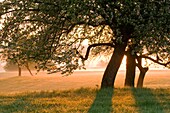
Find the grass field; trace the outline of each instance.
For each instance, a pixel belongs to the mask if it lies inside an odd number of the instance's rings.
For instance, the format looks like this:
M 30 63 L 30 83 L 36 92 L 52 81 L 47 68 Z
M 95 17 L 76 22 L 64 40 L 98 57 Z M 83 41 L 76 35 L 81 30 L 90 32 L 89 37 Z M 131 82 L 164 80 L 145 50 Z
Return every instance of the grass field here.
M 100 71 L 96 72 L 76 72 L 72 75 L 67 77 L 57 74 L 48 75 L 42 72 L 35 76 L 30 76 L 27 72 L 23 72 L 23 76 L 18 77 L 16 72 L 0 73 L 0 113 L 170 113 L 170 71 L 149 71 L 146 76 L 144 84 L 145 89 L 140 89 L 122 88 L 124 83 L 124 77 L 125 72 L 121 71 L 118 74 L 115 85 L 116 89 L 107 89 L 101 90 L 99 89 L 102 76 L 103 72 Z
M 99 90 L 86 88 L 82 88 L 80 89 L 75 90 L 59 91 L 53 91 L 49 92 L 45 91 L 40 92 L 24 93 L 9 95 L 0 95 L 0 113 L 169 113 L 170 111 L 170 89 L 132 89 L 126 88 L 107 89 Z

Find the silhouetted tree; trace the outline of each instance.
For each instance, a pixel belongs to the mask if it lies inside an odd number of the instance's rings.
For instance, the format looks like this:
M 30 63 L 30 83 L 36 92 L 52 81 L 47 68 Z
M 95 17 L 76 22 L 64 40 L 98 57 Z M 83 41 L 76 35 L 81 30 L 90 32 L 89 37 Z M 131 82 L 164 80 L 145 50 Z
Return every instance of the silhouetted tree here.
M 149 57 L 149 55 L 157 54 L 161 55 L 167 60 L 169 55 L 169 39 L 170 41 L 169 32 L 169 1 L 159 0 L 161 1 L 153 0 L 144 1 L 140 0 L 133 0 L 135 1 L 127 0 L 79 0 L 6 0 L 0 4 L 0 13 L 2 20 L 2 25 L 3 25 L 0 36 L 1 44 L 3 47 L 4 53 L 8 59 L 17 59 L 21 62 L 32 61 L 37 63 L 37 69 L 49 69 L 51 62 L 56 64 L 56 70 L 60 71 L 64 74 L 71 73 L 76 69 L 84 67 L 84 62 L 88 57 L 91 49 L 94 56 L 100 53 L 112 54 L 111 58 L 105 71 L 102 80 L 101 87 L 113 87 L 116 75 L 122 61 L 123 57 L 132 45 L 136 45 L 128 53 L 143 58 Z M 84 40 L 88 40 L 88 45 L 86 56 L 82 55 L 83 46 L 82 43 Z M 168 56 L 163 56 L 163 53 L 168 53 Z M 133 63 L 129 59 L 129 63 Z M 147 54 L 144 54 L 146 49 Z

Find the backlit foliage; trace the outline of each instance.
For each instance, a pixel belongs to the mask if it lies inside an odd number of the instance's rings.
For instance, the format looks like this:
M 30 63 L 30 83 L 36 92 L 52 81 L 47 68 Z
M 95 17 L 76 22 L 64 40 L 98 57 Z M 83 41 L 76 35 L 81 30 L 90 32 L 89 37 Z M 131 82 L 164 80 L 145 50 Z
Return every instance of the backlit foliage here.
M 169 21 L 170 13 L 170 2 L 165 0 L 146 0 L 148 1 L 136 0 L 133 1 L 129 0 L 80 0 L 6 0 L 0 4 L 0 12 L 2 28 L 0 34 L 1 47 L 3 51 L 3 55 L 7 58 L 19 63 L 21 65 L 28 61 L 32 61 L 37 63 L 37 69 L 50 69 L 54 67 L 56 72 L 60 71 L 63 73 L 70 73 L 79 68 L 84 68 L 84 61 L 80 59 L 80 54 L 83 54 L 83 41 L 88 39 L 88 44 L 107 43 L 114 45 L 124 43 L 123 35 L 128 35 L 128 46 L 133 46 L 134 50 L 133 51 L 140 55 L 143 55 L 145 49 L 147 55 L 159 55 L 164 61 L 161 62 L 169 61 L 170 45 L 170 19 Z M 97 55 L 101 52 L 109 54 L 112 49 L 111 47 L 100 46 L 92 49 L 93 56 Z

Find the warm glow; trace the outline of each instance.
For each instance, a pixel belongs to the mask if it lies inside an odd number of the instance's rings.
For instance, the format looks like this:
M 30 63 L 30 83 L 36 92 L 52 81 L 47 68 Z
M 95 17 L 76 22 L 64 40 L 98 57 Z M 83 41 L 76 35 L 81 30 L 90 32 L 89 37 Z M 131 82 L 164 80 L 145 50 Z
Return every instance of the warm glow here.
M 85 39 L 82 43 L 83 46 L 87 47 L 88 45 L 88 39 Z
M 98 56 L 98 57 L 90 61 L 90 60 L 87 61 L 86 66 L 88 69 L 101 69 L 99 70 L 104 69 L 106 68 L 108 63 L 110 59 L 107 58 L 107 59 L 103 56 Z M 149 67 L 150 70 L 163 70 L 168 69 L 163 66 L 156 64 L 149 60 L 143 59 L 142 60 L 142 66 L 145 67 Z M 125 55 L 123 59 L 120 67 L 119 70 L 126 70 L 126 57 Z M 136 68 L 137 70 L 139 69 L 137 68 Z
M 86 63 L 87 70 L 88 69 L 101 69 L 99 70 L 103 69 L 104 70 L 107 66 L 109 62 L 110 58 L 109 57 L 105 58 L 107 57 L 100 55 L 102 56 L 99 56 L 91 60 L 88 60 Z M 125 70 L 126 68 L 126 57 L 124 57 L 120 67 L 120 70 Z

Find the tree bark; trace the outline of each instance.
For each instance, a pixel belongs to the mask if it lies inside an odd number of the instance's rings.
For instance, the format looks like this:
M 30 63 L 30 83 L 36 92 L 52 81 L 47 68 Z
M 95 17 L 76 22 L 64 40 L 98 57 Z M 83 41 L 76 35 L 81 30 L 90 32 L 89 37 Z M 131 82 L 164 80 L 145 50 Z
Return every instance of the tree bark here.
M 116 75 L 120 66 L 125 53 L 125 49 L 127 45 L 127 43 L 121 43 L 123 44 L 119 44 L 115 45 L 115 48 L 111 58 L 107 67 L 106 68 L 105 72 L 104 73 L 101 85 L 101 88 L 112 87 L 114 87 L 114 83 Z
M 146 73 L 148 70 L 147 66 L 146 68 L 144 68 L 140 69 L 140 73 L 137 84 L 137 88 L 142 88 L 143 86 L 144 78 L 146 74 Z
M 135 55 L 132 55 L 132 50 L 130 47 L 127 51 L 126 57 L 127 55 L 126 64 L 126 73 L 125 84 L 123 84 L 127 87 L 134 87 L 134 83 L 136 71 L 136 66 Z
M 140 73 L 137 84 L 137 88 L 142 88 L 143 86 L 144 78 L 146 74 L 146 72 L 150 69 L 147 67 L 142 67 L 142 58 L 137 58 L 138 64 L 137 65 L 138 69 L 139 67 Z

